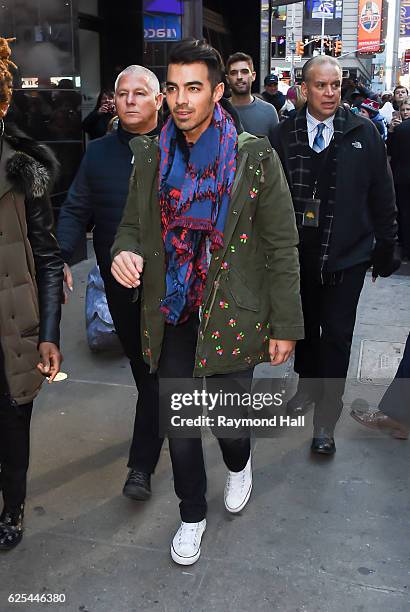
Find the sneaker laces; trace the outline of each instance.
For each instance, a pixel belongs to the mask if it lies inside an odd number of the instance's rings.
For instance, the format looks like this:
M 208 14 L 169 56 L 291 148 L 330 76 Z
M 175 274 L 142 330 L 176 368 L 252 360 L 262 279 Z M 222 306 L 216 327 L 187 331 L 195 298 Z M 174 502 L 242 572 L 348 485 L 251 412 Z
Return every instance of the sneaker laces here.
M 178 537 L 178 541 L 179 545 L 189 543 L 193 540 L 195 547 L 198 543 L 197 537 L 198 539 L 199 523 L 190 523 L 182 522 L 179 530 Z
M 233 472 L 229 471 L 228 475 L 227 484 L 228 489 L 232 486 L 240 486 L 242 490 L 243 489 L 245 485 L 245 475 L 246 469 L 244 469 L 239 472 Z
M 127 479 L 127 484 L 132 484 L 138 486 L 146 487 L 147 485 L 147 478 L 145 474 L 144 474 L 140 471 L 132 470 L 129 474 L 128 478 Z

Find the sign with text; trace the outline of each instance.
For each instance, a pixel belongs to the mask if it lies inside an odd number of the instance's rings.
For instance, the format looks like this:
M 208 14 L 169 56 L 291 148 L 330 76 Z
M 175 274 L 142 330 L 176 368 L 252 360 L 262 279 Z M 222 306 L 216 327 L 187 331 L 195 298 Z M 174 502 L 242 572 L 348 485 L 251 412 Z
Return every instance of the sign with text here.
M 400 10 L 400 37 L 410 37 L 410 0 L 402 0 Z
M 150 15 L 144 14 L 144 39 L 148 42 L 165 42 L 181 40 L 182 36 L 181 18 L 179 16 L 171 15 Z
M 359 53 L 375 53 L 379 52 L 381 47 L 382 25 L 382 0 L 359 0 L 358 25 L 358 47 Z

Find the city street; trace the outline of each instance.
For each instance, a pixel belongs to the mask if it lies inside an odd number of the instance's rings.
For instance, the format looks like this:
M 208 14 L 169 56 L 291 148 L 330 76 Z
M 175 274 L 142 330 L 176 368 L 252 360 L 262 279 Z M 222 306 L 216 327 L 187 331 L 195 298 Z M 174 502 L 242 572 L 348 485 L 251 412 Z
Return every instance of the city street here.
M 251 501 L 241 515 L 228 515 L 223 506 L 223 490 L 226 473 L 219 450 L 210 433 L 205 436 L 209 510 L 200 561 L 192 567 L 179 567 L 170 560 L 169 543 L 180 521 L 166 444 L 153 483 L 153 496 L 149 502 L 132 502 L 122 496 L 136 394 L 127 362 L 121 355 L 92 355 L 87 347 L 83 314 L 87 273 L 93 264 L 90 259 L 74 267 L 75 290 L 63 312 L 62 347 L 68 380 L 45 387 L 35 404 L 32 432 L 32 453 L 24 540 L 18 548 L 0 557 L 0 612 L 50 610 L 101 612 L 162 611 L 171 612 L 250 612 L 313 612 L 380 611 L 404 612 L 410 609 L 410 572 L 409 533 L 410 521 L 409 472 L 410 444 L 362 429 L 349 415 L 349 404 L 358 396 L 375 406 L 385 387 L 368 385 L 358 373 L 364 371 L 365 340 L 403 343 L 409 331 L 410 275 L 400 274 L 373 284 L 369 276 L 361 297 L 344 415 L 336 431 L 337 453 L 333 459 L 316 460 L 310 457 L 311 415 L 303 430 L 284 432 L 272 439 L 258 439 L 254 445 L 254 487 Z M 65 594 L 65 603 L 8 603 L 9 595 L 16 594 Z M 257 375 L 272 376 L 272 369 L 265 366 Z

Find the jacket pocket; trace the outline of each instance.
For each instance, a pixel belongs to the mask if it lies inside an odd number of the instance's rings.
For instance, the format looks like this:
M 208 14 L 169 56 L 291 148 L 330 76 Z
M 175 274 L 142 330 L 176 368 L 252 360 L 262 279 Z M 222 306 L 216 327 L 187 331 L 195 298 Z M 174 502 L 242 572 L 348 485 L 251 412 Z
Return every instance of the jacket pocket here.
M 20 336 L 22 338 L 38 337 L 39 331 L 39 325 L 38 323 L 29 328 L 21 331 Z
M 227 287 L 233 298 L 237 306 L 243 309 L 258 312 L 260 309 L 260 299 L 247 285 L 245 281 L 240 274 L 235 268 L 231 268 L 227 277 L 226 284 L 227 282 Z

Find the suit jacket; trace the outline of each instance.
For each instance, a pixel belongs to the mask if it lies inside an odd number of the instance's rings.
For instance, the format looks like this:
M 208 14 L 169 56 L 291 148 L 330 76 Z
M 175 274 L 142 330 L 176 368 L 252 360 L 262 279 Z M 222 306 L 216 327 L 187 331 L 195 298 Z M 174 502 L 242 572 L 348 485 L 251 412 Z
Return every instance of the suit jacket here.
M 392 174 L 387 158 L 386 148 L 375 126 L 368 120 L 340 107 L 337 112 L 345 114 L 344 132 L 338 151 L 336 183 L 336 198 L 332 233 L 327 271 L 334 272 L 346 269 L 358 264 L 371 261 L 374 241 L 393 251 L 397 230 L 395 198 Z M 291 191 L 292 187 L 289 172 L 289 152 L 290 132 L 294 129 L 295 119 L 289 118 L 276 127 L 273 145 L 279 155 L 287 176 Z M 303 108 L 300 113 L 306 112 Z

